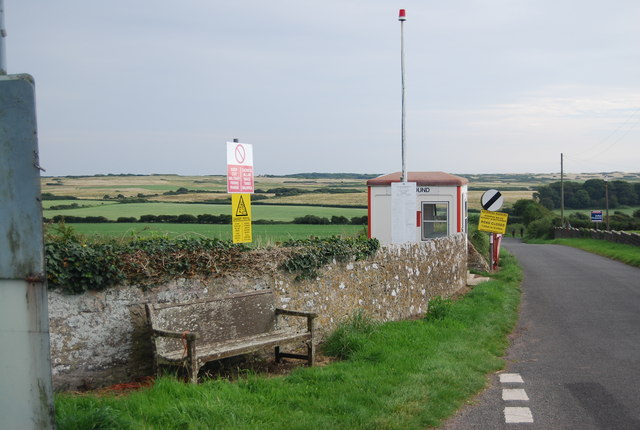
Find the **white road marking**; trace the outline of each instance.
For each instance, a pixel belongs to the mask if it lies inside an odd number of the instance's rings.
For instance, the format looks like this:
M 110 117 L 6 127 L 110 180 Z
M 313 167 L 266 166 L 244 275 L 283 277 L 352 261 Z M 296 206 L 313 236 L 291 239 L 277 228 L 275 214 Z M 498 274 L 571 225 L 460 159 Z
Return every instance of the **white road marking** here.
M 502 389 L 502 399 L 506 401 L 528 401 L 529 399 L 524 389 Z
M 534 422 L 532 414 L 530 408 L 526 407 L 505 407 L 504 411 L 505 421 L 507 423 L 532 423 Z
M 505 373 L 504 374 L 500 374 L 500 382 L 503 383 L 525 383 L 519 373 Z

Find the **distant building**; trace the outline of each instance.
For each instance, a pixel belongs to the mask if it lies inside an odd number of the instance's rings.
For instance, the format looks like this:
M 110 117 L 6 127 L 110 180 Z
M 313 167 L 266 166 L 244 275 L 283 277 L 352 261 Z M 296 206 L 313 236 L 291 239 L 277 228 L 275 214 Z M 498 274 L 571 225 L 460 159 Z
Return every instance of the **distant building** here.
M 455 233 L 468 231 L 467 203 L 468 187 L 468 179 L 443 172 L 409 172 L 407 182 L 416 184 L 415 221 L 415 242 L 425 241 L 433 238 L 447 236 Z M 392 226 L 391 183 L 401 182 L 401 172 L 396 172 L 368 180 L 368 233 L 369 237 L 377 238 L 382 244 L 392 244 Z

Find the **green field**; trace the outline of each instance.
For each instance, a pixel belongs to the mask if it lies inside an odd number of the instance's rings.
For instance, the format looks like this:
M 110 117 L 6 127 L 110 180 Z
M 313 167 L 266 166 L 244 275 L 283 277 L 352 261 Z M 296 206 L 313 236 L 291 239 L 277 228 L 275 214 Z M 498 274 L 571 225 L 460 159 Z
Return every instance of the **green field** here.
M 80 205 L 91 205 L 93 206 L 74 209 L 54 210 L 47 209 L 43 210 L 45 218 L 52 218 L 57 215 L 64 215 L 84 217 L 89 216 L 101 216 L 114 221 L 121 217 L 132 217 L 139 218 L 143 215 L 175 215 L 188 214 L 192 215 L 211 214 L 215 215 L 226 214 L 231 214 L 231 205 L 176 203 L 166 203 L 162 202 L 117 204 L 110 202 L 75 200 L 65 200 L 63 201 L 46 201 L 48 207 L 52 205 L 76 203 Z M 344 216 L 348 218 L 367 215 L 367 210 L 359 208 L 343 208 L 296 206 L 252 205 L 252 217 L 254 221 L 259 219 L 288 222 L 295 218 L 311 214 L 321 217 Z
M 134 223 L 80 223 L 70 224 L 75 232 L 94 238 L 98 237 L 111 238 L 121 238 L 163 236 L 175 237 L 186 236 L 198 236 L 231 240 L 231 225 L 191 224 Z M 286 224 L 282 225 L 253 225 L 253 243 L 258 246 L 271 244 L 291 239 L 305 239 L 311 236 L 322 237 L 329 237 L 334 235 L 351 236 L 366 231 L 366 226 L 352 225 L 313 225 Z M 48 227 L 53 230 L 55 224 Z

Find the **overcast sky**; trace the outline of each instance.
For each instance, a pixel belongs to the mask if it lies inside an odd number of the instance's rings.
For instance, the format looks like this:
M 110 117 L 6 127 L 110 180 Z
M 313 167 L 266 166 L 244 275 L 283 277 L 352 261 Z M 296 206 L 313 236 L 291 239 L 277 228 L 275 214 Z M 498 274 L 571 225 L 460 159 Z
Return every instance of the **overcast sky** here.
M 7 72 L 33 74 L 36 84 L 41 165 L 53 176 L 108 173 L 171 173 L 197 175 L 226 174 L 226 142 L 236 138 L 253 145 L 255 174 L 322 172 L 388 173 L 401 170 L 401 96 L 399 8 L 407 9 L 405 28 L 407 162 L 409 171 L 440 170 L 453 173 L 559 172 L 561 152 L 565 153 L 566 172 L 640 171 L 640 0 L 460 0 L 442 1 L 324 0 L 320 1 L 120 0 L 5 0 Z

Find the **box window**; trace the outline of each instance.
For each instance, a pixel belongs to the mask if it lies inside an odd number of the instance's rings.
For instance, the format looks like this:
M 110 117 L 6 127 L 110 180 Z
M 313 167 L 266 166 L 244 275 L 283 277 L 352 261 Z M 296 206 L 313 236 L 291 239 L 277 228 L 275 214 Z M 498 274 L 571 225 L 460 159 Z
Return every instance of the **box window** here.
M 426 203 L 422 202 L 422 240 L 439 237 L 443 237 L 448 235 L 448 230 L 449 206 L 448 202 Z

